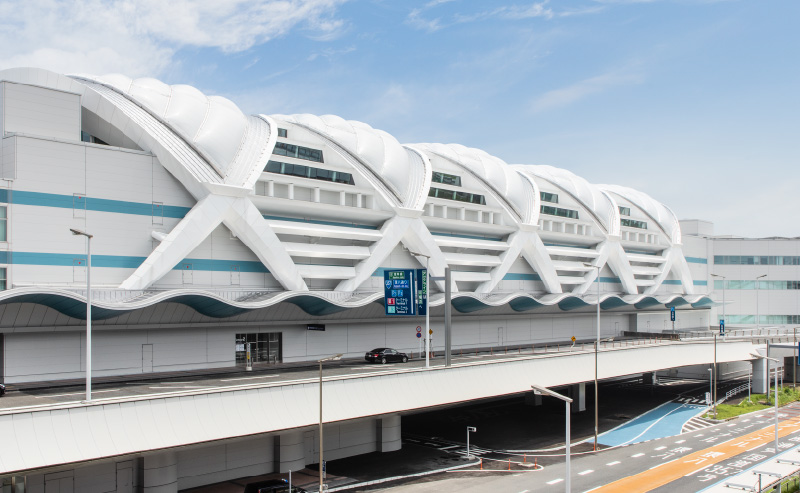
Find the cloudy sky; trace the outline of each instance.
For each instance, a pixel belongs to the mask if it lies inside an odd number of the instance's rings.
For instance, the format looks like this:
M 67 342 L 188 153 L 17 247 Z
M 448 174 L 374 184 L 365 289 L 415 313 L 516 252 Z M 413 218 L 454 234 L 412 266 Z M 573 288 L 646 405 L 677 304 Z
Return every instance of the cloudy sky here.
M 552 0 L 548 1 L 386 0 L 146 0 L 0 1 L 0 67 L 37 66 L 65 73 L 120 73 L 194 85 L 205 92 L 229 97 L 247 113 L 330 113 L 365 122 L 394 134 L 402 142 L 452 142 L 481 148 L 513 164 L 548 164 L 569 169 L 595 183 L 621 184 L 642 190 L 671 207 L 680 217 L 713 220 L 717 234 L 752 236 L 800 236 L 800 28 L 800 0 Z

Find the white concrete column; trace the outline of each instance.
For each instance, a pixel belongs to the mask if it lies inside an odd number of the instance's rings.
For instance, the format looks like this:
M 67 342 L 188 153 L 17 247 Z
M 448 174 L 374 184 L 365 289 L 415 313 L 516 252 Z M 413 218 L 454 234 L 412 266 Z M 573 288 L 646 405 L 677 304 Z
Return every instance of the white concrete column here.
M 305 468 L 304 432 L 300 431 L 292 431 L 274 437 L 274 469 L 278 472 L 285 473 L 290 470 L 297 471 Z
M 177 454 L 174 452 L 163 452 L 144 456 L 144 476 L 143 493 L 177 493 L 178 489 L 178 477 Z
M 582 412 L 586 410 L 586 386 L 585 382 L 580 382 L 582 383 L 575 384 L 570 387 L 570 393 L 573 399 L 573 402 L 571 408 L 573 413 Z
M 766 394 L 768 387 L 768 375 L 767 360 L 763 359 L 758 359 L 751 362 L 752 366 L 752 393 L 761 394 Z
M 376 420 L 377 433 L 376 447 L 379 452 L 387 452 L 395 451 L 401 449 L 401 419 L 399 415 L 388 415 Z

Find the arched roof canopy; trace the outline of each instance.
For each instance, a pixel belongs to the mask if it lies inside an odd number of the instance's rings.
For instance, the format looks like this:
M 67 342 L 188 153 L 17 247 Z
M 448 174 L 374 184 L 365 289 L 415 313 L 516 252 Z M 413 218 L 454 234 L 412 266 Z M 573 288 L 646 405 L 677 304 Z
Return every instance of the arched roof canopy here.
M 601 189 L 610 193 L 615 194 L 629 201 L 641 210 L 654 221 L 666 235 L 671 243 L 675 245 L 682 244 L 681 232 L 679 222 L 677 217 L 671 209 L 644 193 L 630 188 L 616 185 L 596 185 Z

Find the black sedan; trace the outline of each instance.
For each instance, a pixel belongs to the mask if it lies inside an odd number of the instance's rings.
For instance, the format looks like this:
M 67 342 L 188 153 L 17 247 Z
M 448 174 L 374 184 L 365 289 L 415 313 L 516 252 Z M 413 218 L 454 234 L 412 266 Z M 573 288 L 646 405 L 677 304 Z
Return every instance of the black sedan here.
M 0 396 L 4 395 L 5 391 L 5 386 L 2 384 L 0 384 Z
M 379 362 L 383 364 L 391 362 L 407 362 L 409 358 L 407 354 L 398 351 L 391 348 L 377 348 L 370 351 L 365 354 L 365 360 L 372 363 Z

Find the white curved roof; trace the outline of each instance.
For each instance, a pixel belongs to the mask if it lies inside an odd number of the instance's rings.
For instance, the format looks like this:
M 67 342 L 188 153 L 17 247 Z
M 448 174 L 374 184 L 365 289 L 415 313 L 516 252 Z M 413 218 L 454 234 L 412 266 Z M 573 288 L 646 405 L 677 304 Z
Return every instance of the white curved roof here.
M 414 208 L 414 204 L 419 203 L 419 197 L 427 195 L 427 189 L 424 185 L 430 172 L 425 167 L 423 161 L 412 155 L 391 135 L 384 131 L 376 129 L 363 122 L 347 120 L 335 115 L 327 115 L 319 116 L 307 114 L 295 115 L 270 115 L 277 120 L 283 120 L 303 127 L 321 135 L 334 142 L 356 158 L 364 165 L 391 190 L 405 207 Z
M 620 227 L 619 212 L 616 204 L 611 197 L 606 194 L 583 178 L 567 170 L 547 165 L 514 165 L 513 168 L 523 173 L 528 173 L 552 183 L 570 195 L 587 209 L 591 211 L 610 235 L 619 235 Z
M 462 166 L 480 179 L 511 206 L 523 223 L 533 223 L 534 198 L 535 194 L 531 185 L 524 180 L 520 180 L 515 171 L 503 160 L 482 150 L 457 144 L 421 143 L 414 146 L 440 156 Z
M 598 188 L 618 195 L 628 200 L 639 208 L 654 220 L 666 234 L 669 238 L 672 244 L 682 245 L 680 225 L 677 217 L 671 209 L 644 193 L 627 187 L 616 185 L 604 185 L 597 185 Z
M 264 135 L 257 137 L 263 142 L 250 142 L 245 146 L 250 125 L 258 125 L 254 118 L 248 118 L 231 100 L 218 96 L 207 96 L 195 88 L 187 85 L 177 85 L 171 86 L 152 78 L 132 79 L 119 73 L 101 76 L 80 76 L 114 88 L 146 109 L 157 118 L 168 125 L 190 144 L 224 176 L 228 175 L 230 168 L 242 150 L 250 147 L 263 145 Z

